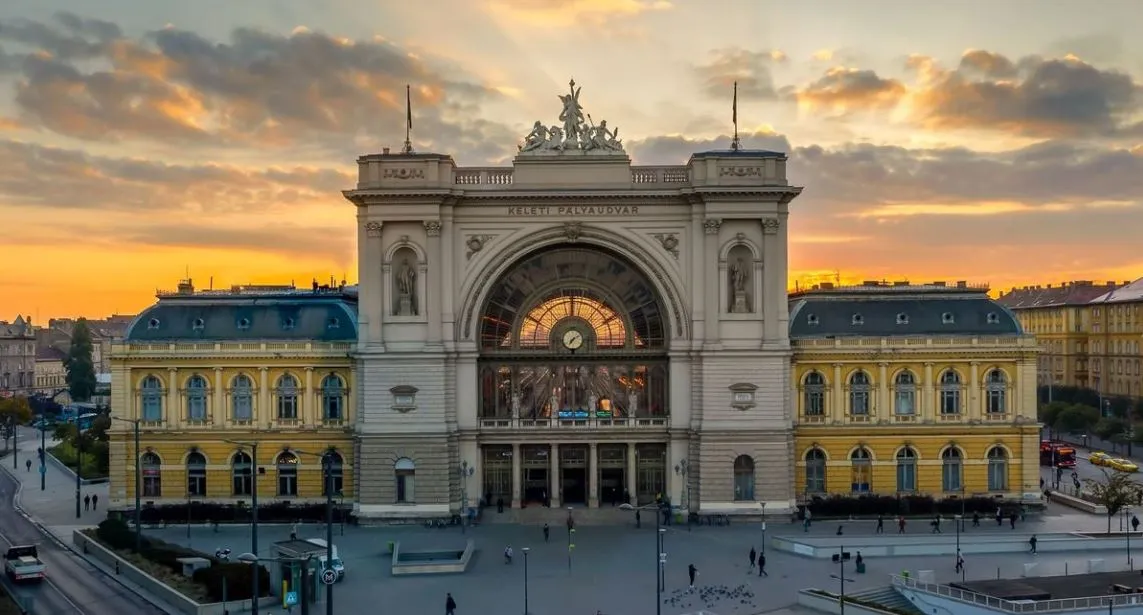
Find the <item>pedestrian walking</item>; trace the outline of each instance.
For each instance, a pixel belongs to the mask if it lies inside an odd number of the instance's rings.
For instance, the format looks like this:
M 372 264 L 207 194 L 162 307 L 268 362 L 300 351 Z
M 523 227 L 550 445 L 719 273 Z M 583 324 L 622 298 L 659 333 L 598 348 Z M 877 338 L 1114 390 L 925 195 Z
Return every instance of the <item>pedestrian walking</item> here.
M 84 498 L 84 510 L 86 511 L 90 510 L 91 499 L 91 495 L 85 495 Z
M 882 514 L 878 514 L 877 519 L 877 523 L 875 533 L 880 534 L 884 534 L 884 519 Z
M 30 473 L 32 463 L 30 459 L 27 459 L 25 463 L 27 471 L 28 472 Z
M 748 555 L 749 561 L 748 574 L 754 570 L 756 563 L 757 553 L 754 547 L 751 547 Z
M 548 523 L 545 523 L 543 527 L 543 536 L 545 543 L 549 542 L 550 534 L 550 527 Z
M 635 515 L 636 525 L 637 529 L 641 529 L 641 515 L 639 510 L 636 510 Z
M 1009 517 L 1011 529 L 1014 530 L 1016 529 L 1016 524 L 1017 518 L 1018 516 L 1016 512 L 1012 512 Z
M 1131 521 L 1132 529 L 1137 532 L 1140 524 L 1140 520 L 1137 516 L 1133 515 Z
M 454 599 L 451 595 L 451 593 L 448 593 L 446 599 L 446 615 L 455 615 L 455 611 L 457 607 L 456 603 Z
M 998 527 L 1001 527 L 1003 523 L 1003 514 L 1002 510 L 999 506 L 996 511 L 995 516 L 996 522 Z
M 897 524 L 898 524 L 898 534 L 904 534 L 906 526 L 906 520 L 903 516 L 899 516 Z
M 766 557 L 764 553 L 760 553 L 757 559 L 757 564 L 759 572 L 759 576 L 764 576 L 768 577 L 768 574 L 765 569 L 766 565 Z
M 693 563 L 688 566 L 689 585 L 689 589 L 694 590 L 695 580 L 698 573 L 697 569 Z
M 974 512 L 972 519 L 972 527 L 980 527 L 981 516 L 980 516 L 979 512 Z
M 812 524 L 812 514 L 808 506 L 806 506 L 804 514 L 804 521 L 803 523 L 804 527 L 804 531 L 808 532 Z
M 512 564 L 513 550 L 510 544 L 504 549 L 504 553 L 505 565 Z
M 964 573 L 964 560 L 962 556 L 958 553 L 956 558 L 956 562 L 954 571 L 959 574 Z
M 1030 554 L 1037 554 L 1037 546 L 1038 540 L 1036 535 L 1032 535 L 1029 540 L 1030 550 Z
M 97 510 L 98 499 L 98 495 L 96 494 L 92 494 L 92 511 Z
M 839 524 L 837 529 L 836 531 L 836 535 L 839 536 L 843 535 L 843 528 L 844 526 Z
M 299 535 L 300 529 L 300 523 L 296 520 L 291 527 L 290 540 L 297 540 Z
M 504 511 L 504 501 L 502 497 L 499 497 L 496 502 L 497 510 L 498 513 L 503 513 Z

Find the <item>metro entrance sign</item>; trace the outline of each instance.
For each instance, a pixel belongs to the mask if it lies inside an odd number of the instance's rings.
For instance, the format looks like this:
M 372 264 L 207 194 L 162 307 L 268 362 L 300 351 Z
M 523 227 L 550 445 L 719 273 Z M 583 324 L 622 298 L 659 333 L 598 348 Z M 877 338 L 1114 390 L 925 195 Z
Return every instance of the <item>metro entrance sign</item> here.
M 336 571 L 329 569 L 322 571 L 321 580 L 326 585 L 333 585 L 337 579 L 337 575 Z

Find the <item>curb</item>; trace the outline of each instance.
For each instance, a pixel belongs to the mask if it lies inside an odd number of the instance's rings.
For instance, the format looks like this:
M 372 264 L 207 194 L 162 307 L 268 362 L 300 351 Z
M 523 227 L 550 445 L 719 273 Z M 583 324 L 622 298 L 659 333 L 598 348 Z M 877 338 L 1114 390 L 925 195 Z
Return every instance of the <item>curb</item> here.
M 8 468 L 4 465 L 3 470 L 18 483 L 12 500 L 14 510 L 36 527 L 39 532 L 63 549 L 80 558 L 94 569 L 104 576 L 112 579 L 122 587 L 143 600 L 160 611 L 167 610 L 155 601 L 151 596 L 127 584 L 120 579 L 103 570 L 102 567 L 93 562 L 83 553 L 75 549 L 73 545 L 68 545 L 36 519 L 23 509 L 20 503 L 24 483 Z

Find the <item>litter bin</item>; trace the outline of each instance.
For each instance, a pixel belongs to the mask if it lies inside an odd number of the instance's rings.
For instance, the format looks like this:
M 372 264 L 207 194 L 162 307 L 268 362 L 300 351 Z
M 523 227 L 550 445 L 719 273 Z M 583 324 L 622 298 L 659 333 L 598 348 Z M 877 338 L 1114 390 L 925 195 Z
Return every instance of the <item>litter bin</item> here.
M 860 562 L 855 565 L 856 573 L 860 574 L 864 574 L 866 572 L 865 563 L 864 562 Z

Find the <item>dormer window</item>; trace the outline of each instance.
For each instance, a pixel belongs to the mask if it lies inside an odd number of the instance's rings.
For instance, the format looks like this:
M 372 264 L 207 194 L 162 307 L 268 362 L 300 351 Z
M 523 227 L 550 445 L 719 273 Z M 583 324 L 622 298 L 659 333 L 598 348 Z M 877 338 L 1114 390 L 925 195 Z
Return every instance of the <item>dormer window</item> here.
M 292 317 L 288 317 L 283 320 L 282 325 L 283 330 L 293 330 L 296 325 L 296 320 Z
M 248 330 L 251 325 L 250 319 L 246 318 L 242 318 L 237 322 L 237 326 L 239 330 Z
M 855 326 L 859 326 L 864 324 L 864 317 L 860 314 L 854 313 L 851 318 L 851 324 Z
M 898 313 L 896 316 L 896 324 L 901 325 L 907 325 L 909 322 L 909 316 L 905 313 Z
M 192 323 L 192 329 L 196 331 L 200 331 L 204 329 L 205 323 L 202 318 L 196 318 Z
M 327 329 L 338 329 L 340 326 L 340 320 L 336 317 L 332 317 L 327 320 Z
M 157 330 L 160 325 L 159 319 L 155 318 L 151 318 L 148 322 L 148 330 Z
M 955 318 L 952 312 L 943 312 L 941 318 L 942 324 L 951 324 L 955 323 Z
M 999 315 L 994 312 L 989 312 L 986 317 L 987 324 L 999 324 L 1000 320 Z
M 814 326 L 818 325 L 820 322 L 818 316 L 815 314 L 807 314 L 807 324 Z

